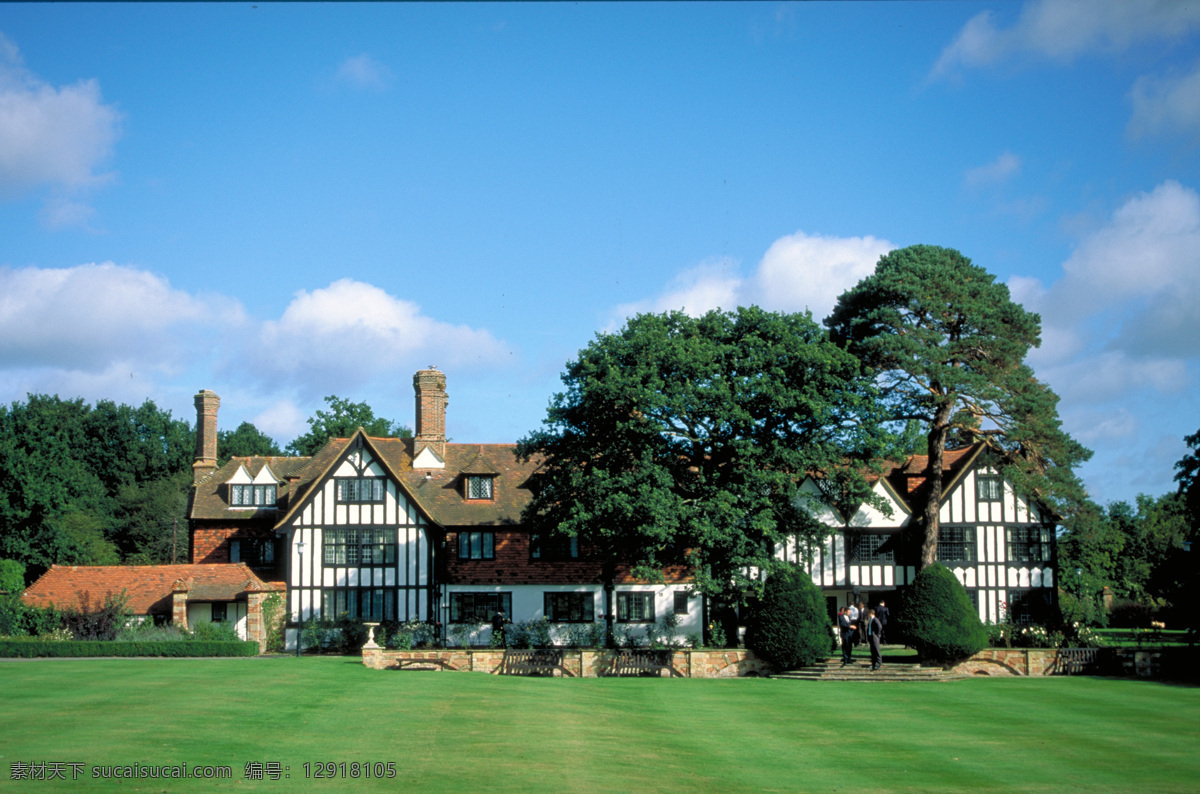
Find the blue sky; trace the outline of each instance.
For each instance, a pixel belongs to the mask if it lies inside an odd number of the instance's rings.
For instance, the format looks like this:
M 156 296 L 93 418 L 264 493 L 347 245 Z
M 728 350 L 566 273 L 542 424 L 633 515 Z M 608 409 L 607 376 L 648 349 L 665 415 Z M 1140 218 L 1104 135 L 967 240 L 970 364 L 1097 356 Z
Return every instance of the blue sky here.
M 139 403 L 147 398 L 194 422 L 193 394 L 208 387 L 222 396 L 221 427 L 249 420 L 286 444 L 329 393 L 370 403 L 379 414 L 412 425 L 412 372 L 432 363 L 448 375 L 448 434 L 458 442 L 512 442 L 539 426 L 567 359 L 635 312 L 758 305 L 822 317 L 891 248 L 923 242 L 957 248 L 1010 286 L 1014 297 L 1043 317 L 1043 344 L 1030 361 L 1061 397 L 1063 424 L 1096 455 L 1080 472 L 1100 502 L 1168 491 L 1185 436 L 1200 427 L 1200 2 L 711 4 L 0 4 L 0 401 L 23 400 L 29 392 Z

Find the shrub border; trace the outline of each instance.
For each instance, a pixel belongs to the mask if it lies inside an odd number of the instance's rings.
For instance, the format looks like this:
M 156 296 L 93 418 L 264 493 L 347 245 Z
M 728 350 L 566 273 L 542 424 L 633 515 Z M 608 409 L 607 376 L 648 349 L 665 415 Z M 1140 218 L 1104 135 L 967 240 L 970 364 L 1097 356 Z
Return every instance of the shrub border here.
M 0 640 L 0 658 L 59 658 L 104 657 L 235 657 L 257 656 L 259 652 L 258 643 L 253 641 L 162 641 L 150 642 L 98 641 L 42 641 L 35 638 L 31 640 Z

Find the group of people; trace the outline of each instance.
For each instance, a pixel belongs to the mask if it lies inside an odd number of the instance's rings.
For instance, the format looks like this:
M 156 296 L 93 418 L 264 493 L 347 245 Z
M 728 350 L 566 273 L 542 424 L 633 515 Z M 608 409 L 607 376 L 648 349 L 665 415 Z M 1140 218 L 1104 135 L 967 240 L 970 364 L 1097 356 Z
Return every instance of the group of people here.
M 878 670 L 882 665 L 881 647 L 884 639 L 889 612 L 885 602 L 881 600 L 876 608 L 868 610 L 864 602 L 854 603 L 839 609 L 838 622 L 841 640 L 843 666 L 852 663 L 852 648 L 864 641 L 868 642 L 870 649 L 872 670 Z

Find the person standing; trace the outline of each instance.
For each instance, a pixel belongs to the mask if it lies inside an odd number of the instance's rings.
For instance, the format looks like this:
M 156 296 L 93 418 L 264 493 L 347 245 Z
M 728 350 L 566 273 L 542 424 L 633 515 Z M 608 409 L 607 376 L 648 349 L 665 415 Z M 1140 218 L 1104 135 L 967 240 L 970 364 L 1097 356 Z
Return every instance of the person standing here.
M 855 602 L 851 600 L 848 605 L 847 610 L 848 617 L 853 629 L 851 637 L 851 641 L 852 645 L 857 645 L 861 640 L 859 629 L 860 612 Z
M 882 665 L 882 658 L 880 637 L 882 630 L 882 626 L 876 614 L 875 610 L 869 610 L 865 621 L 866 631 L 870 648 L 872 670 L 878 670 Z
M 880 644 L 886 644 L 886 635 L 889 613 L 886 602 L 881 600 L 876 608 L 876 617 L 879 621 L 881 626 L 880 635 Z
M 848 607 L 844 607 L 839 611 L 838 624 L 841 637 L 842 657 L 842 667 L 851 663 L 852 644 L 851 644 L 855 626 L 850 620 Z

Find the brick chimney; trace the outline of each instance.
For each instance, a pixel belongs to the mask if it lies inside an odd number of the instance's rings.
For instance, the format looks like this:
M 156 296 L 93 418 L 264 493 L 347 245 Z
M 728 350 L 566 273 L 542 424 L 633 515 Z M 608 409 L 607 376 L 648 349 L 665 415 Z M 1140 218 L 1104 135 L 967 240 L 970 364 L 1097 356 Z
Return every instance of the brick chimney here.
M 203 390 L 196 395 L 194 401 L 197 411 L 196 440 L 195 460 L 193 466 L 194 482 L 198 482 L 217 468 L 217 418 L 220 401 L 219 397 L 211 390 Z
M 429 448 L 440 458 L 444 460 L 446 439 L 445 426 L 445 415 L 448 398 L 444 373 L 432 367 L 420 370 L 414 375 L 413 382 L 415 393 L 415 445 L 414 454 L 419 454 L 423 448 Z

